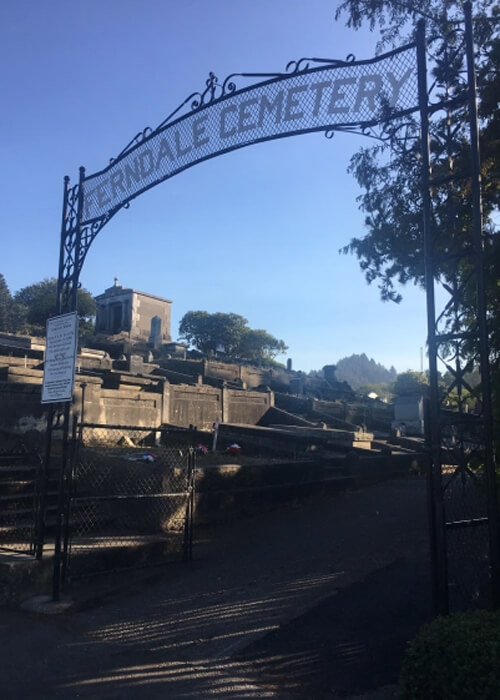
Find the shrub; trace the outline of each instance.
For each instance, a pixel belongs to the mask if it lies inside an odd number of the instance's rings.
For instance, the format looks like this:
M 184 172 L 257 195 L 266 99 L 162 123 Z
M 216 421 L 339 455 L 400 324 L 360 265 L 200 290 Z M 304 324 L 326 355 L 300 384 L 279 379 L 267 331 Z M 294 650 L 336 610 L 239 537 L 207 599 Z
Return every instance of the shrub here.
M 438 618 L 422 628 L 407 650 L 402 667 L 396 697 L 400 700 L 498 700 L 500 696 L 500 612 L 475 611 Z

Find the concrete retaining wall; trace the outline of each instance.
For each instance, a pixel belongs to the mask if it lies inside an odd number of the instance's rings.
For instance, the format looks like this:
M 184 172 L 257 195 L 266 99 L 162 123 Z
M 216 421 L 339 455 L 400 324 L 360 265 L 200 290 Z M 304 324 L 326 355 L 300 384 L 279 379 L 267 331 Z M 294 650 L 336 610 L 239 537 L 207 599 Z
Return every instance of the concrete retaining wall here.
M 85 421 L 110 425 L 130 425 L 154 427 L 167 424 L 185 427 L 191 424 L 202 430 L 210 430 L 215 420 L 255 424 L 273 403 L 273 392 L 254 392 L 212 387 L 204 385 L 171 384 L 163 377 L 142 377 L 128 376 L 118 373 L 108 373 L 101 377 L 82 375 L 76 376 L 72 411 L 81 416 L 83 411 Z M 48 409 L 41 404 L 41 387 L 43 374 L 41 370 L 12 366 L 0 368 L 0 428 L 24 433 L 30 430 L 44 431 L 46 424 Z
M 274 397 L 272 392 L 246 392 L 235 390 L 222 389 L 222 394 L 224 406 L 223 418 L 223 422 L 248 424 L 253 425 L 257 424 L 260 419 L 274 403 Z
M 163 422 L 178 426 L 196 425 L 201 430 L 209 430 L 216 419 L 222 420 L 222 391 L 213 387 L 180 385 L 167 385 L 165 389 L 165 394 L 168 398 L 168 407 L 165 411 Z

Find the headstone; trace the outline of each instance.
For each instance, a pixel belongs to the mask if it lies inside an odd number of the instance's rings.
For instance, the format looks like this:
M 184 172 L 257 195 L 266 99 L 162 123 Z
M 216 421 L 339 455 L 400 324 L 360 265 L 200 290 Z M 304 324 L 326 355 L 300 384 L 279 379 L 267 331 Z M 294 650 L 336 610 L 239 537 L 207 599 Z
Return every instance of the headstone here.
M 424 404 L 422 396 L 414 395 L 397 397 L 394 406 L 394 419 L 392 422 L 392 428 L 400 431 L 400 435 L 422 435 L 424 432 Z
M 160 317 L 156 315 L 151 320 L 149 343 L 153 345 L 154 349 L 158 349 L 161 347 L 162 339 L 162 331 L 161 329 L 162 321 Z

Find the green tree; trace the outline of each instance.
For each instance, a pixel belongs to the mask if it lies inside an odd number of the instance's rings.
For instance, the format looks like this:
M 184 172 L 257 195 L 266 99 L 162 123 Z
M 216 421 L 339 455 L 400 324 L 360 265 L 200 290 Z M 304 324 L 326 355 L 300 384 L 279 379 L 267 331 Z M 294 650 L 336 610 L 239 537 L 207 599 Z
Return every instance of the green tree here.
M 416 371 L 409 370 L 398 375 L 392 387 L 392 391 L 396 396 L 409 395 L 426 395 L 428 390 L 429 382 L 427 377 L 424 373 Z
M 12 298 L 3 274 L 0 273 L 0 331 L 8 332 L 8 331 L 12 330 Z
M 18 291 L 13 297 L 14 317 L 15 330 L 40 335 L 45 335 L 47 319 L 55 314 L 56 309 L 57 281 L 54 277 L 27 286 Z M 88 331 L 93 327 L 93 319 L 96 313 L 96 305 L 91 293 L 81 287 L 78 291 L 77 300 L 77 308 L 80 324 L 80 333 Z
M 209 357 L 219 350 L 225 353 L 228 357 L 246 359 L 256 362 L 264 360 L 271 360 L 277 355 L 287 351 L 287 347 L 283 341 L 275 338 L 264 330 L 253 330 L 249 328 L 247 319 L 237 314 L 220 312 L 211 314 L 205 311 L 188 311 L 181 320 L 179 330 L 180 337 Z
M 180 337 L 206 355 L 212 355 L 221 348 L 227 355 L 232 355 L 239 344 L 243 333 L 247 326 L 247 319 L 234 313 L 217 313 L 211 314 L 205 311 L 188 311 L 181 320 L 179 330 Z
M 214 351 L 212 335 L 212 331 L 210 323 L 210 314 L 205 311 L 188 311 L 182 318 L 179 327 L 179 336 L 189 344 L 193 346 L 203 353 L 208 355 Z
M 363 192 L 359 199 L 360 207 L 365 213 L 365 234 L 351 239 L 341 252 L 356 254 L 368 283 L 378 282 L 382 299 L 399 302 L 402 298 L 395 283 L 405 284 L 410 281 L 422 285 L 424 280 L 422 221 L 422 204 L 420 188 L 419 122 L 405 117 L 407 125 L 403 140 L 401 131 L 385 142 L 363 148 L 353 157 L 350 167 Z M 416 21 L 423 17 L 426 21 L 428 39 L 435 59 L 432 65 L 433 77 L 441 86 L 440 96 L 456 96 L 464 89 L 461 82 L 462 54 L 453 55 L 458 37 L 454 30 L 457 23 L 463 20 L 462 3 L 451 0 L 423 0 L 417 4 L 397 0 L 344 0 L 337 9 L 337 19 L 347 13 L 347 25 L 356 29 L 366 22 L 371 29 L 378 28 L 381 36 L 380 46 L 385 48 L 403 44 L 414 37 Z M 478 81 L 480 98 L 483 198 L 485 225 L 489 235 L 487 242 L 490 279 L 498 280 L 500 266 L 498 244 L 493 218 L 500 202 L 499 177 L 500 123 L 498 70 L 500 66 L 500 40 L 498 34 L 500 8 L 496 0 L 478 0 L 474 5 L 476 38 L 480 47 L 478 58 Z M 470 186 L 465 178 L 460 184 L 436 186 L 433 191 L 434 224 L 437 253 L 450 253 L 450 240 L 463 241 L 471 234 Z M 465 171 L 468 165 L 468 137 L 463 114 L 455 114 L 452 137 L 442 147 L 450 128 L 448 115 L 444 113 L 443 117 L 434 119 L 431 125 L 431 136 L 433 144 L 433 174 L 445 177 L 453 172 Z M 458 273 L 464 280 L 471 271 L 464 264 L 457 269 L 456 260 L 444 254 L 436 275 L 446 282 L 453 282 Z M 498 288 L 494 285 L 489 292 L 498 294 Z M 438 38 L 445 36 L 446 42 Z
M 238 350 L 238 354 L 241 358 L 260 363 L 268 360 L 272 360 L 277 356 L 286 352 L 288 348 L 283 340 L 279 340 L 264 330 L 260 329 L 253 330 L 248 328 L 242 335 Z
M 350 169 L 363 191 L 358 202 L 365 215 L 365 232 L 353 238 L 341 251 L 356 255 L 368 283 L 378 283 L 382 299 L 399 302 L 402 298 L 396 283 L 424 284 L 422 217 L 422 201 L 420 193 L 419 124 L 417 119 L 406 118 L 406 131 L 396 131 L 386 142 L 362 149 L 352 158 Z M 433 221 L 433 242 L 437 263 L 435 277 L 451 289 L 458 285 L 461 289 L 460 304 L 449 304 L 441 321 L 441 330 L 456 333 L 475 327 L 475 278 L 472 259 L 458 255 L 470 245 L 472 228 L 471 187 L 468 178 L 450 181 L 449 176 L 470 171 L 469 138 L 465 107 L 448 114 L 444 109 L 433 114 L 430 129 L 433 181 L 439 180 L 432 190 Z M 473 6 L 478 90 L 482 188 L 483 199 L 486 299 L 496 420 L 500 426 L 500 250 L 498 226 L 500 203 L 500 83 L 498 79 L 500 64 L 500 6 L 497 0 L 476 0 Z M 463 3 L 458 0 L 422 0 L 415 4 L 403 0 L 344 0 L 338 4 L 336 18 L 345 18 L 348 26 L 357 29 L 365 24 L 380 32 L 380 49 L 404 44 L 414 37 L 417 19 L 425 19 L 432 77 L 436 85 L 435 97 L 449 99 L 463 95 L 463 49 L 460 44 L 461 34 L 457 29 L 463 21 Z M 472 359 L 478 353 L 472 342 L 462 350 Z
M 241 339 L 246 331 L 248 321 L 240 315 L 233 313 L 224 313 L 218 312 L 210 315 L 210 321 L 214 350 L 219 350 L 231 357 L 236 356 L 241 343 Z

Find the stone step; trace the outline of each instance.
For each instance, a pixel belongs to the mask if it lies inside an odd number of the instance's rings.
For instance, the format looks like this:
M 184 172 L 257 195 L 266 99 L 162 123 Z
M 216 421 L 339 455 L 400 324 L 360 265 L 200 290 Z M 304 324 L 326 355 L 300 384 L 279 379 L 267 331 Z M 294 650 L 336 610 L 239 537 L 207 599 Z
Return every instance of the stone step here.
M 0 479 L 0 498 L 4 496 L 8 497 L 11 493 L 14 497 L 18 494 L 22 494 L 27 491 L 33 492 L 37 490 L 40 482 L 39 479 L 19 478 L 15 475 L 12 475 L 8 478 Z M 59 479 L 51 478 L 46 482 L 45 489 L 47 493 L 53 493 L 58 491 Z
M 10 477 L 13 475 L 18 475 L 24 477 L 35 476 L 39 473 L 40 465 L 28 465 L 25 463 L 5 463 L 0 465 L 0 481 Z

